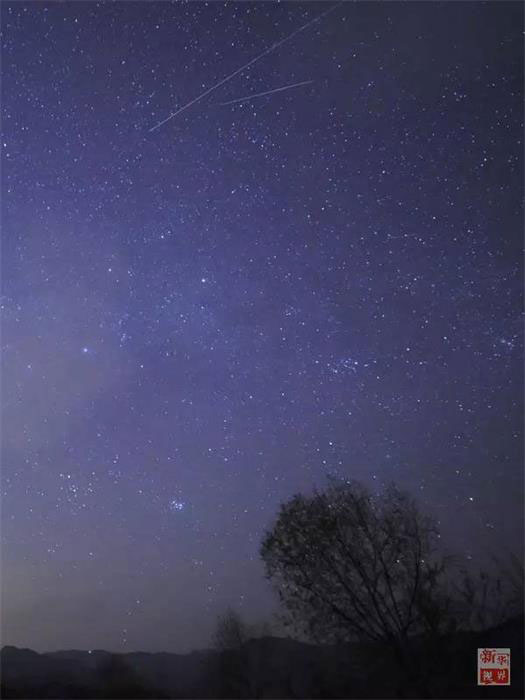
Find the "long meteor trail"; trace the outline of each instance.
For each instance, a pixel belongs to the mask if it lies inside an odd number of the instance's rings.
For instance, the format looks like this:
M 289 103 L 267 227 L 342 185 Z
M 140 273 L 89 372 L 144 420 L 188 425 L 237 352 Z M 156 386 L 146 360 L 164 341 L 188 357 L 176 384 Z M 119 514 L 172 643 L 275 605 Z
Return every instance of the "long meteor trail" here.
M 282 87 L 276 88 L 262 92 L 239 98 L 228 101 L 223 103 L 218 103 L 222 106 L 224 106 L 251 100 L 260 97 L 272 94 L 294 88 L 301 86 L 306 85 L 313 83 L 313 80 L 309 80 L 307 81 L 299 82 L 294 84 L 288 85 Z
M 234 77 L 277 48 L 298 34 L 319 21 L 324 17 L 339 7 L 342 3 L 338 1 L 335 5 L 300 27 L 289 35 L 281 40 L 273 44 L 247 63 L 236 70 L 215 84 L 157 124 L 148 130 L 150 134 L 161 126 L 193 105 L 198 102 L 213 91 L 230 80 Z

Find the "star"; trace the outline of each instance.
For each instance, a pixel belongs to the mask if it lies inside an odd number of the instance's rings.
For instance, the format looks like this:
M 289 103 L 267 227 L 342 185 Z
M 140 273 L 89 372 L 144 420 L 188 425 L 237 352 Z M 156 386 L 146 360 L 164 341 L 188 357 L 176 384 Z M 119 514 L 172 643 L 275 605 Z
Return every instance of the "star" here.
M 2 344 L 3 636 L 4 643 L 46 651 L 66 648 L 179 652 L 207 648 L 218 607 L 242 603 L 248 620 L 282 613 L 261 572 L 259 542 L 288 498 L 323 488 L 328 475 L 361 482 L 375 494 L 393 482 L 413 496 L 424 513 L 440 518 L 440 545 L 477 562 L 502 546 L 522 551 L 523 477 L 521 179 L 523 166 L 522 7 L 515 3 L 384 3 L 333 3 L 320 9 L 311 3 L 2 3 L 3 209 Z

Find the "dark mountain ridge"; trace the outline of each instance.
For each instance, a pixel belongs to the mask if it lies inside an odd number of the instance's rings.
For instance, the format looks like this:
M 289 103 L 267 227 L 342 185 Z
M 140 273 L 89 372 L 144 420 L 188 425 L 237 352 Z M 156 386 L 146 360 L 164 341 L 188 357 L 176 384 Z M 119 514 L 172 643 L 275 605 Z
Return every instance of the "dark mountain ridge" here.
M 416 689 L 402 688 L 394 659 L 387 649 L 359 644 L 323 645 L 308 644 L 289 638 L 264 637 L 250 640 L 240 650 L 223 652 L 205 650 L 182 654 L 163 652 L 134 652 L 115 654 L 102 650 L 69 650 L 41 653 L 6 645 L 0 652 L 3 698 L 179 698 L 249 697 L 266 698 L 419 697 Z M 516 617 L 493 629 L 477 632 L 460 632 L 450 637 L 435 658 L 436 675 L 429 683 L 431 697 L 523 697 L 523 617 Z M 478 687 L 476 677 L 477 647 L 511 647 L 511 687 Z M 416 658 L 429 652 L 416 642 Z

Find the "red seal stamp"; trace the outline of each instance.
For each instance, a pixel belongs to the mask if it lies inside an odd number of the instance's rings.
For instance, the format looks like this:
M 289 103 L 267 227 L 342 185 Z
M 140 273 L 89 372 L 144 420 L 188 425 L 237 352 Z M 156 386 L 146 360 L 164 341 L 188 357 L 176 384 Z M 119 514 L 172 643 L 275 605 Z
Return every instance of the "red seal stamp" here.
M 510 685 L 510 648 L 480 648 L 478 651 L 478 685 Z

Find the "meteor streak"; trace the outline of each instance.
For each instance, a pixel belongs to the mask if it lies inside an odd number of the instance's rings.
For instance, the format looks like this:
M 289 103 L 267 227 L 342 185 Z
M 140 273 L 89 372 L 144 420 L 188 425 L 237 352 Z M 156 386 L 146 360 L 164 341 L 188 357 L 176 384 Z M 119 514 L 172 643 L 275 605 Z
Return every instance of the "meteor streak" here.
M 249 100 L 271 94 L 309 84 L 313 83 L 312 79 L 307 81 L 299 82 L 294 84 L 281 87 L 239 98 L 228 101 L 229 102 L 219 103 L 222 106 L 224 106 Z
M 288 41 L 298 34 L 319 21 L 324 17 L 335 10 L 343 3 L 339 2 L 313 19 L 303 25 L 286 37 L 273 44 L 248 62 L 212 86 L 192 100 L 187 103 L 150 129 L 149 133 L 154 131 L 164 124 L 190 107 L 246 69 L 262 58 Z

